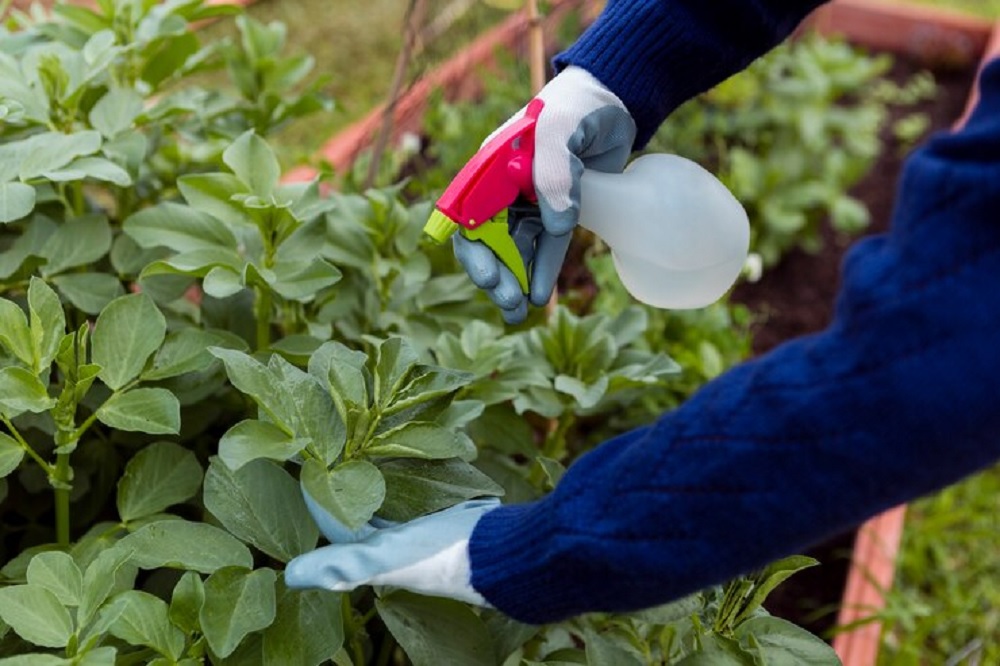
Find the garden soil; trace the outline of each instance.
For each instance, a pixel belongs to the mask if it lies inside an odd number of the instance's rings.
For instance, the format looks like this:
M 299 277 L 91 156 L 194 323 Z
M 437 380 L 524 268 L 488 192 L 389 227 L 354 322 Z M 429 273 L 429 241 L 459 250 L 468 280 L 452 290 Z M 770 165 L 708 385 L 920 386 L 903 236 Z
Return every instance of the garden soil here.
M 754 354 L 762 354 L 786 340 L 821 330 L 831 321 L 834 302 L 839 285 L 840 265 L 845 251 L 854 239 L 840 237 L 825 224 L 823 250 L 816 255 L 794 250 L 756 283 L 744 283 L 734 288 L 732 299 L 747 306 L 758 317 L 752 329 Z M 827 637 L 833 627 L 846 579 L 854 537 L 853 531 L 832 539 L 807 553 L 820 561 L 821 565 L 796 574 L 776 590 L 765 605 L 769 611 Z M 875 234 L 887 231 L 893 209 L 896 185 L 904 158 L 887 131 L 885 138 L 886 149 L 868 176 L 852 189 L 852 194 L 865 203 L 871 212 L 872 222 L 865 234 Z M 962 114 L 974 76 L 973 70 L 934 70 L 937 89 L 936 97 L 923 103 L 916 109 L 928 115 L 932 131 L 949 129 Z M 921 69 L 912 62 L 897 60 L 892 71 L 892 78 L 901 83 Z

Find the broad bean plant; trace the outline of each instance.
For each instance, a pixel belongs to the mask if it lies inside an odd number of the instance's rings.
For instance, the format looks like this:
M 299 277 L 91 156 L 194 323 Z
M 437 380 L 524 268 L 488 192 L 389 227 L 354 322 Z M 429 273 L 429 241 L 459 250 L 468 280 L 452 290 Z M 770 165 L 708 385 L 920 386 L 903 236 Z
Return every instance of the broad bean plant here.
M 330 107 L 307 56 L 284 54 L 285 28 L 256 22 L 234 7 L 195 0 L 99 0 L 91 6 L 57 2 L 50 11 L 12 12 L 0 35 L 0 664 L 439 664 L 442 653 L 466 665 L 713 663 L 837 662 L 826 643 L 761 609 L 768 590 L 809 561 L 799 557 L 658 609 L 627 615 L 593 615 L 546 627 L 524 626 L 493 611 L 389 589 L 367 588 L 351 593 L 289 590 L 282 581 L 285 563 L 322 543 L 303 500 L 303 490 L 350 528 L 374 519 L 405 521 L 478 496 L 525 502 L 549 491 L 578 454 L 668 404 L 647 402 L 651 391 L 671 391 L 683 368 L 648 338 L 652 313 L 631 304 L 591 312 L 564 306 L 511 330 L 461 272 L 450 253 L 421 238 L 430 203 L 395 186 L 327 194 L 319 181 L 291 182 L 284 176 L 273 135 L 287 120 Z M 236 21 L 237 39 L 203 44 L 193 24 L 210 19 Z M 222 73 L 229 84 L 204 82 Z

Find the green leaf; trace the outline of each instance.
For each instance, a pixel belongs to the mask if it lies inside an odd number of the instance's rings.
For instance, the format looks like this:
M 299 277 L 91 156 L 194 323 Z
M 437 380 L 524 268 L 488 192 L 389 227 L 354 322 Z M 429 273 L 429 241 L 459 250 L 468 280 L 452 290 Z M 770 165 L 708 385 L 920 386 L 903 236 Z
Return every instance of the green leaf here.
M 140 277 L 144 278 L 152 275 L 167 274 L 179 274 L 197 277 L 203 277 L 214 267 L 223 266 L 235 270 L 243 268 L 244 261 L 235 250 L 217 247 L 193 250 L 174 255 L 168 259 L 152 262 L 142 270 Z
M 160 512 L 173 505 L 186 501 L 195 495 L 201 485 L 203 472 L 200 464 L 193 453 L 172 442 L 156 442 L 142 449 L 130 459 L 118 484 L 117 505 L 122 521 L 128 522 Z
M 267 627 L 274 621 L 276 609 L 275 594 L 275 571 L 266 568 L 251 571 L 247 568 L 226 567 L 211 575 L 205 582 L 205 601 L 200 613 L 200 625 L 212 651 L 221 657 L 226 657 L 234 651 L 247 634 Z
M 213 459 L 205 476 L 204 505 L 229 532 L 284 563 L 315 548 L 319 533 L 308 512 L 297 483 L 283 468 L 268 461 L 258 460 L 249 463 L 234 472 L 217 459 Z
M 40 553 L 33 557 L 27 568 L 27 580 L 28 584 L 40 586 L 52 592 L 64 606 L 78 606 L 82 597 L 82 573 L 71 556 L 61 551 L 49 551 Z
M 770 616 L 759 616 L 748 620 L 736 628 L 735 635 L 745 651 L 752 653 L 756 652 L 760 656 L 761 662 L 771 666 L 839 666 L 841 661 L 831 646 L 816 636 L 784 619 Z
M 327 660 L 340 649 L 344 641 L 344 635 L 340 596 L 323 590 L 292 590 L 282 587 L 282 593 L 278 601 L 275 622 L 264 631 L 263 650 L 264 664 L 294 664 L 298 666 L 317 666 Z
M 252 567 L 252 554 L 241 542 L 221 529 L 210 524 L 189 522 L 182 520 L 166 520 L 148 524 L 122 539 L 117 547 L 132 551 L 131 561 L 143 569 L 166 567 L 210 573 L 227 566 Z
M 217 218 L 188 206 L 167 202 L 144 209 L 128 217 L 123 224 L 123 230 L 143 248 L 166 247 L 178 252 L 217 248 L 236 249 L 238 245 L 236 237 L 228 226 Z
M 74 663 L 68 660 L 54 655 L 41 653 L 30 653 L 10 657 L 0 658 L 0 666 L 70 666 Z
M 238 470 L 246 464 L 257 459 L 264 458 L 279 461 L 287 460 L 301 451 L 310 443 L 307 439 L 295 438 L 273 424 L 255 420 L 244 420 L 231 428 L 223 435 L 219 443 L 219 457 L 231 470 Z
M 25 454 L 24 450 L 16 440 L 4 433 L 0 432 L 0 478 L 6 477 L 18 467 Z
M 142 380 L 155 381 L 194 372 L 202 371 L 217 361 L 209 351 L 209 347 L 218 346 L 242 350 L 246 350 L 246 343 L 239 337 L 222 330 L 205 330 L 198 328 L 188 327 L 169 333 L 153 360 L 152 367 L 142 374 Z
M 317 452 L 327 463 L 335 461 L 346 443 L 346 427 L 339 418 L 331 398 L 322 385 L 315 377 L 293 365 L 279 355 L 273 355 L 268 362 L 268 370 L 273 378 L 272 392 L 278 400 L 272 402 L 277 409 L 278 420 L 288 425 L 296 436 L 310 438 Z
M 459 459 L 432 462 L 408 459 L 390 461 L 378 466 L 385 480 L 386 490 L 385 500 L 378 512 L 379 516 L 393 521 L 402 522 L 449 507 L 460 502 L 477 497 L 503 495 L 503 489 L 484 474 L 470 464 Z
M 276 425 L 296 438 L 311 440 L 317 451 L 328 462 L 334 461 L 343 448 L 346 438 L 346 430 L 342 421 L 338 418 L 332 400 L 315 377 L 298 369 L 277 355 L 272 356 L 267 367 L 242 352 L 211 347 L 210 352 L 224 362 L 230 380 L 236 388 L 253 399 Z
M 419 366 L 410 373 L 405 384 L 392 395 L 389 405 L 383 410 L 384 416 L 406 411 L 410 414 L 413 407 L 456 392 L 469 384 L 473 377 L 470 373 L 462 372 L 441 368 Z
M 171 622 L 186 633 L 200 632 L 199 614 L 204 601 L 204 585 L 199 574 L 189 571 L 182 576 L 175 586 L 172 595 L 168 614 Z
M 741 612 L 734 618 L 734 626 L 739 624 L 750 616 L 757 608 L 761 606 L 772 590 L 798 571 L 818 565 L 818 561 L 811 557 L 800 555 L 793 555 L 771 563 L 753 577 L 754 586 L 750 597 L 743 602 Z
M 368 357 L 363 352 L 350 349 L 339 342 L 332 341 L 324 344 L 311 356 L 309 363 L 309 372 L 326 384 L 342 420 L 346 423 L 350 407 L 368 407 L 368 382 L 365 375 L 365 367 Z
M 0 223 L 6 224 L 23 218 L 31 213 L 35 206 L 36 200 L 35 187 L 19 182 L 0 183 Z
M 68 164 L 78 157 L 95 154 L 100 148 L 102 139 L 98 132 L 87 130 L 71 134 L 64 134 L 57 132 L 47 132 L 35 135 L 24 142 L 26 151 L 23 159 L 19 166 L 19 180 L 26 181 L 41 176 L 47 172 L 55 171 Z
M 104 136 L 110 138 L 130 128 L 135 120 L 143 112 L 143 97 L 132 88 L 112 88 L 94 105 L 89 114 L 90 124 Z
M 277 420 L 277 415 L 273 412 L 280 411 L 271 407 L 273 388 L 273 377 L 266 366 L 242 351 L 223 348 L 212 347 L 208 349 L 211 354 L 223 362 L 230 380 L 234 387 L 244 394 L 252 398 L 256 403 L 267 411 Z
M 39 585 L 28 584 L 12 586 L 0 589 L 0 617 L 23 639 L 38 646 L 56 648 L 65 647 L 73 633 L 73 621 L 69 613 L 53 592 Z
M 707 633 L 701 637 L 701 649 L 689 655 L 677 662 L 676 666 L 758 666 L 758 662 L 754 658 L 752 654 L 743 650 L 736 641 L 713 633 Z
M 635 650 L 622 635 L 617 641 L 613 633 L 603 634 L 592 630 L 586 632 L 586 656 L 588 664 L 600 664 L 604 666 L 643 666 L 643 661 Z
M 177 434 L 180 429 L 180 405 L 173 393 L 163 388 L 137 388 L 125 392 L 112 395 L 97 411 L 97 418 L 106 425 L 120 430 L 142 432 L 150 434 Z
M 90 179 L 108 182 L 124 187 L 132 186 L 132 178 L 126 170 L 111 160 L 101 157 L 82 157 L 73 161 L 57 170 L 44 172 L 43 176 L 50 181 L 61 182 L 79 181 Z
M 558 391 L 572 396 L 581 409 L 589 409 L 595 407 L 605 395 L 608 388 L 609 378 L 607 374 L 602 374 L 597 381 L 589 385 L 574 377 L 560 374 L 554 380 L 554 388 Z
M 141 293 L 123 296 L 111 302 L 98 316 L 92 336 L 92 361 L 102 367 L 100 378 L 113 390 L 119 389 L 137 377 L 143 369 L 148 359 L 162 344 L 166 331 L 165 319 L 149 296 Z
M 466 605 L 450 599 L 426 597 L 403 591 L 396 591 L 375 601 L 379 614 L 394 637 L 415 666 L 438 666 L 442 664 L 461 664 L 465 666 L 495 666 L 492 642 L 484 622 Z
M 10 419 L 26 411 L 36 413 L 47 411 L 56 404 L 56 400 L 48 395 L 47 388 L 38 377 L 31 372 L 23 368 L 11 366 L 0 369 L 0 411 Z
M 31 332 L 24 311 L 14 302 L 4 299 L 0 299 L 0 343 L 23 363 L 29 366 L 33 365 L 34 358 Z
M 120 571 L 132 569 L 131 565 L 127 564 L 132 554 L 131 550 L 118 547 L 112 547 L 100 552 L 87 567 L 84 573 L 81 600 L 77 614 L 77 622 L 80 627 L 87 627 L 93 615 L 113 591 Z
M 375 373 L 375 399 L 380 406 L 388 403 L 406 375 L 418 360 L 416 353 L 410 345 L 403 338 L 394 337 L 384 341 L 378 346 Z
M 328 471 L 325 466 L 311 459 L 303 465 L 300 479 L 304 488 L 319 505 L 349 529 L 355 530 L 369 520 L 380 507 L 385 497 L 385 482 L 379 469 L 369 462 L 358 460 L 347 461 Z
M 433 423 L 423 422 L 411 422 L 392 429 L 373 438 L 363 448 L 365 455 L 371 457 L 394 457 L 428 459 L 438 459 L 458 457 L 466 457 L 469 453 L 467 442 L 455 432 Z
M 238 137 L 223 153 L 223 160 L 249 190 L 253 194 L 264 199 L 270 198 L 280 178 L 281 172 L 279 162 L 271 149 L 265 141 L 250 130 Z
M 162 600 L 148 593 L 136 590 L 129 590 L 114 597 L 103 612 L 114 614 L 117 618 L 111 623 L 109 631 L 112 635 L 132 645 L 150 647 L 164 656 L 176 661 L 183 653 L 185 642 L 184 634 L 169 621 L 167 604 Z
M 54 291 L 39 278 L 32 276 L 28 290 L 29 318 L 33 352 L 33 368 L 38 375 L 48 369 L 56 355 L 66 327 L 65 314 L 59 298 Z
M 0 279 L 6 279 L 22 271 L 29 272 L 29 268 L 33 269 L 44 248 L 45 244 L 56 228 L 56 224 L 47 218 L 40 215 L 35 215 L 22 231 L 0 255 Z
M 113 275 L 102 273 L 77 273 L 73 272 L 53 277 L 51 281 L 65 298 L 74 306 L 88 314 L 94 315 L 98 314 L 113 300 L 124 294 L 124 289 L 118 278 Z
M 340 270 L 322 258 L 312 258 L 314 259 L 291 262 L 276 262 L 273 268 L 277 279 L 272 288 L 285 299 L 303 302 L 309 302 L 313 300 L 319 291 L 340 281 L 342 274 Z
M 233 200 L 233 195 L 246 194 L 246 186 L 236 177 L 229 174 L 213 173 L 205 174 L 185 175 L 178 179 L 178 187 L 189 205 L 222 221 L 235 228 L 245 225 L 254 225 L 254 220 L 240 204 Z
M 205 293 L 215 298 L 220 299 L 227 298 L 240 292 L 245 288 L 242 275 L 235 270 L 227 266 L 215 266 L 204 275 L 202 287 Z

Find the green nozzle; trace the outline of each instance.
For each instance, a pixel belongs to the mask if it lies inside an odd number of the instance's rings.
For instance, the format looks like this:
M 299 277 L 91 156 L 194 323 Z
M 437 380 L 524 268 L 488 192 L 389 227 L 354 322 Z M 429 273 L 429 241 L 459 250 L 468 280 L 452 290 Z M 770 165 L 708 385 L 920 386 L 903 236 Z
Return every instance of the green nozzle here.
M 442 244 L 448 240 L 458 228 L 458 225 L 446 215 L 439 210 L 435 208 L 426 223 L 423 230 L 429 236 L 436 242 Z

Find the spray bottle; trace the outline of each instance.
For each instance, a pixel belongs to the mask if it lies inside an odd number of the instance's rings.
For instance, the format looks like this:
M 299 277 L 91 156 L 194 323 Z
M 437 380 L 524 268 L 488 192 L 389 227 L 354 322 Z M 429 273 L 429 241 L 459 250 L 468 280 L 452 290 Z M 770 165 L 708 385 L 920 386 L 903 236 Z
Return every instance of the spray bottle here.
M 619 278 L 631 295 L 640 301 L 659 308 L 683 309 L 705 307 L 720 298 L 735 282 L 747 257 L 750 227 L 743 207 L 714 176 L 690 160 L 675 155 L 653 154 L 637 158 L 620 175 L 585 170 L 582 177 L 579 225 L 597 234 L 610 248 Z M 444 242 L 456 231 L 473 240 L 482 240 L 515 275 L 524 293 L 528 293 L 529 280 L 526 268 L 508 230 L 506 210 L 516 202 L 536 202 L 531 168 L 534 151 L 534 128 L 544 102 L 535 98 L 528 106 L 524 115 L 490 140 L 463 168 L 442 195 L 424 229 L 437 242 Z

